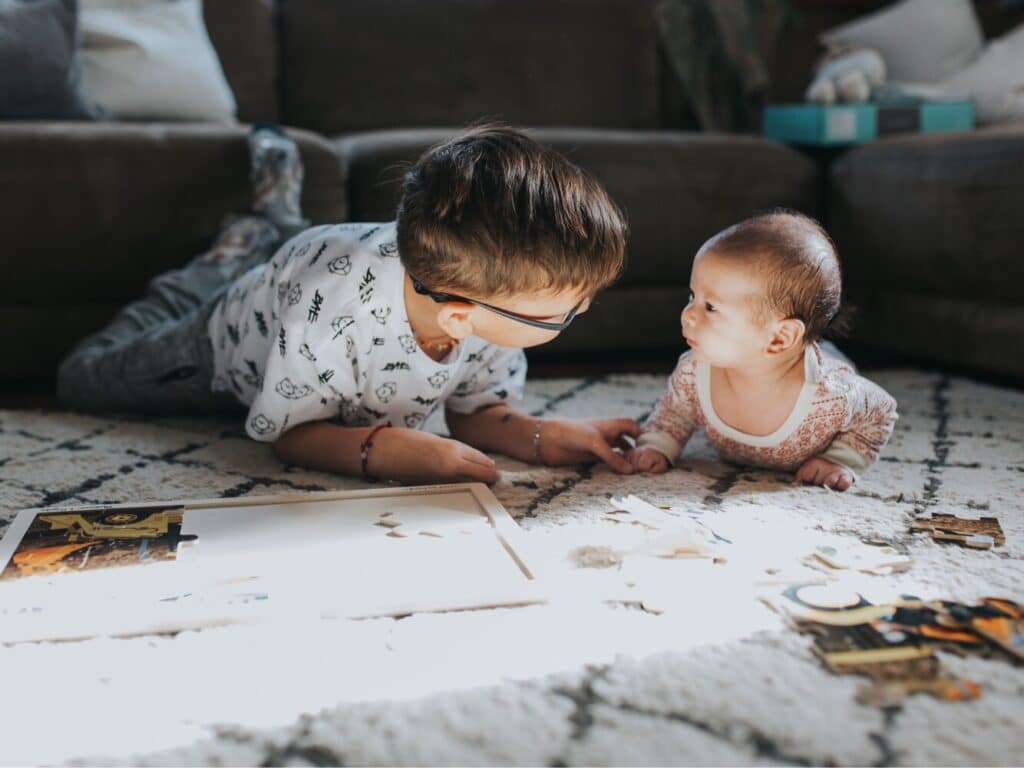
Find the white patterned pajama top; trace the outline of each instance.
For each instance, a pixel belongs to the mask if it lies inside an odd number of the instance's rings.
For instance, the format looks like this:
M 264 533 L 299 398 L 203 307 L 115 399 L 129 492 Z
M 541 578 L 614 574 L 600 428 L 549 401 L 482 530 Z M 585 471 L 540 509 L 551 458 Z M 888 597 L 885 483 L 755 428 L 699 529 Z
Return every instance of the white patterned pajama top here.
M 431 412 L 441 406 L 466 414 L 485 406 L 521 400 L 527 365 L 523 350 L 499 347 L 473 336 L 464 340 L 441 362 L 434 361 L 418 347 L 406 311 L 403 292 L 405 271 L 398 257 L 395 223 L 378 224 L 339 224 L 310 228 L 285 243 L 266 264 L 253 268 L 232 285 L 213 312 L 207 329 L 214 349 L 214 391 L 230 391 L 249 408 L 245 429 L 254 440 L 274 441 L 291 426 L 324 419 L 351 427 L 381 424 L 419 428 Z

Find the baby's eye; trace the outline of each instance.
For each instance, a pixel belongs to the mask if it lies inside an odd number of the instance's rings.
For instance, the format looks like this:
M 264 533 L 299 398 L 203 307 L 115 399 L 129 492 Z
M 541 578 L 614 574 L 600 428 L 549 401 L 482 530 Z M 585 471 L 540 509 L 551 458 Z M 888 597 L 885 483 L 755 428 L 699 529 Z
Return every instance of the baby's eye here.
M 695 297 L 693 291 L 689 291 L 688 294 L 688 303 L 692 303 L 693 302 Z
M 705 305 L 707 311 L 710 312 L 714 312 L 716 311 L 716 307 L 709 302 L 708 301 Z

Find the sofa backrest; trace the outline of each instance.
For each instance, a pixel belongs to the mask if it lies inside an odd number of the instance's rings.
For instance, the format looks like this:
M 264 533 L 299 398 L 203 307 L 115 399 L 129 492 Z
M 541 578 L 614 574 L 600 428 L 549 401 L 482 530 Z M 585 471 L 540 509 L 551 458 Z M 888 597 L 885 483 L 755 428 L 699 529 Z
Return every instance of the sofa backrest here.
M 280 0 L 279 8 L 283 122 L 330 135 L 394 127 L 454 126 L 485 118 L 523 125 L 647 129 L 659 126 L 657 33 L 648 0 Z
M 278 74 L 279 43 L 277 31 L 276 4 L 274 0 L 206 0 L 203 5 L 206 26 L 236 100 L 239 120 L 245 122 L 260 120 L 279 121 Z

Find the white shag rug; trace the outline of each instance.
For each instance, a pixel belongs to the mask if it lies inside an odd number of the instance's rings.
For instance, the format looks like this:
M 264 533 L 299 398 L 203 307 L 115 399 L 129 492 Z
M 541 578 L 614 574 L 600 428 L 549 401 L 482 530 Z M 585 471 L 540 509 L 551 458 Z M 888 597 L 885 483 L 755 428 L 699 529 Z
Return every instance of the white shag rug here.
M 922 371 L 887 371 L 875 378 L 899 400 L 901 418 L 883 459 L 847 494 L 793 485 L 790 477 L 721 465 L 698 438 L 678 468 L 660 477 L 619 477 L 602 468 L 539 469 L 502 459 L 503 480 L 492 490 L 524 528 L 532 560 L 554 585 L 552 602 L 540 606 L 371 620 L 222 628 L 165 636 L 0 646 L 0 764 L 275 765 L 489 765 L 1020 764 L 1024 757 L 1024 670 L 1000 661 L 940 654 L 947 671 L 979 682 L 984 695 L 971 703 L 943 703 L 925 695 L 912 696 L 895 714 L 860 705 L 854 697 L 861 678 L 832 676 L 812 655 L 808 638 L 796 634 L 754 597 L 750 576 L 767 572 L 821 578 L 799 560 L 827 536 L 884 538 L 914 558 L 913 569 L 899 575 L 862 577 L 871 588 L 968 601 L 991 594 L 1024 601 L 1024 393 Z M 240 495 L 359 487 L 356 481 L 284 467 L 231 423 L 167 420 L 145 422 L 48 412 L 0 411 L 0 533 L 19 508 L 56 504 Z M 651 560 L 638 588 L 664 610 L 659 614 L 604 598 L 628 589 L 618 568 L 581 567 L 578 548 L 603 546 L 620 551 L 637 546 L 641 529 L 606 519 L 611 494 L 631 494 L 696 514 L 730 543 L 726 564 L 692 560 Z M 539 415 L 640 417 L 648 412 L 665 381 L 662 376 L 614 375 L 591 379 L 530 382 L 526 409 Z M 907 531 L 915 512 L 997 515 L 1006 534 L 1006 546 L 988 552 L 941 545 Z

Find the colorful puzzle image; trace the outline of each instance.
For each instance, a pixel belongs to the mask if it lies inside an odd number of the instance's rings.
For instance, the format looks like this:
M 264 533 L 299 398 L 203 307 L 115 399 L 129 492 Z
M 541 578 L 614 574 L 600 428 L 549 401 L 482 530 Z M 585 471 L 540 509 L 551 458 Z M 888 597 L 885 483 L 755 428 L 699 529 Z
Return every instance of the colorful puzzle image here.
M 39 575 L 150 563 L 175 559 L 180 544 L 197 540 L 196 534 L 182 534 L 183 507 L 122 507 L 110 510 L 89 510 L 43 514 L 36 516 L 0 576 L 0 581 Z
M 110 506 L 106 507 L 27 510 L 21 512 L 0 542 L 0 642 L 131 634 L 257 621 L 289 621 L 295 618 L 354 618 L 542 603 L 543 597 L 523 554 L 519 528 L 484 484 L 450 485 Z

